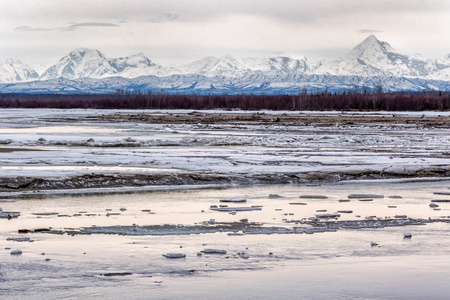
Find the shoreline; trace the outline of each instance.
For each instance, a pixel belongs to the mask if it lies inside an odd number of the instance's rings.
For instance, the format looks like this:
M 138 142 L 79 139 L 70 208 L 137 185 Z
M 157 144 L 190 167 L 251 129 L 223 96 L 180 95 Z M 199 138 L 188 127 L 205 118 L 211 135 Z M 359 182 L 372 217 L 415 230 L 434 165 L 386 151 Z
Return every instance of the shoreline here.
M 186 184 L 160 184 L 133 186 L 112 186 L 114 185 L 85 188 L 66 188 L 68 187 L 54 188 L 16 189 L 0 189 L 0 200 L 15 199 L 46 198 L 64 196 L 82 196 L 95 195 L 118 194 L 129 194 L 159 192 L 182 191 L 209 189 L 223 189 L 242 188 L 254 186 L 279 186 L 286 185 L 309 186 L 331 185 L 362 184 L 406 183 L 423 182 L 433 182 L 450 181 L 450 177 L 418 177 L 400 178 L 359 179 L 335 181 L 309 182 L 281 182 L 263 183 L 259 182 L 255 183 L 244 183 L 238 184 L 234 182 L 226 182 L 195 184 L 196 183 Z

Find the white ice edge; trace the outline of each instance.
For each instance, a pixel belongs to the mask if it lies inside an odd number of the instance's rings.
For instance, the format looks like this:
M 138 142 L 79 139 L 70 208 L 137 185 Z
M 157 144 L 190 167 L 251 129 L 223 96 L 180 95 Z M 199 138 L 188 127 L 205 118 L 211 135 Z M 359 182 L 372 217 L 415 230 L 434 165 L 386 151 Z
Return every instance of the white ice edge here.
M 377 183 L 381 184 L 388 183 L 402 183 L 423 182 L 428 182 L 449 181 L 450 183 L 450 178 L 444 177 L 446 178 L 440 177 L 417 177 L 413 178 L 409 178 L 387 179 L 365 179 L 347 180 L 343 180 L 339 182 L 335 183 L 336 184 L 342 185 L 347 184 L 364 184 L 373 183 L 377 184 Z
M 148 192 L 171 191 L 193 190 L 208 189 L 219 189 L 241 187 L 234 184 L 205 184 L 203 185 L 163 185 L 141 186 L 137 187 L 131 186 L 96 188 L 68 189 L 40 190 L 8 192 L 0 192 L 0 197 L 6 198 L 23 196 L 28 197 L 55 196 L 64 195 L 73 195 L 106 194 L 133 193 L 143 193 Z M 363 179 L 345 180 L 333 183 L 324 183 L 320 185 L 335 185 L 358 184 L 375 184 L 398 183 L 429 182 L 450 182 L 450 178 L 434 177 L 419 177 L 417 178 L 383 179 Z M 271 184 L 256 184 L 252 186 L 274 186 Z M 287 185 L 296 186 L 300 187 L 305 185 L 299 184 L 284 184 Z
M 12 197 L 27 196 L 31 197 L 36 196 L 47 196 L 70 195 L 84 195 L 101 193 L 102 194 L 125 193 L 139 193 L 148 192 L 169 191 L 190 190 L 207 189 L 215 189 L 230 188 L 234 186 L 227 184 L 206 184 L 204 185 L 161 185 L 143 186 L 135 187 L 131 186 L 119 187 L 95 188 L 71 189 L 43 190 L 8 192 L 0 192 L 0 197 Z

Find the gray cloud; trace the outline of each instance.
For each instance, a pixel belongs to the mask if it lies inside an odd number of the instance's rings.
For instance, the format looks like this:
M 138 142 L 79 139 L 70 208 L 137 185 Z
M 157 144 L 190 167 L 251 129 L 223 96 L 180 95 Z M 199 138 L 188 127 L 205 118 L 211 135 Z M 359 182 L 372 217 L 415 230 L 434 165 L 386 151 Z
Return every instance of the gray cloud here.
M 360 29 L 358 30 L 357 31 L 357 32 L 362 34 L 375 33 L 383 32 L 383 30 L 379 30 L 367 29 Z
M 83 22 L 81 23 L 72 23 L 68 26 L 64 27 L 46 28 L 35 28 L 28 26 L 20 26 L 15 28 L 14 30 L 17 31 L 56 31 L 54 30 L 63 31 L 74 31 L 80 29 L 92 27 L 119 27 L 119 25 L 111 23 L 97 22 Z
M 16 31 L 50 31 L 53 29 L 43 28 L 33 28 L 29 26 L 20 26 L 13 29 Z
M 37 17 L 43 20 L 52 20 L 58 15 L 58 19 L 84 21 L 94 20 L 108 22 L 112 20 L 126 20 L 130 22 L 138 22 L 144 20 L 149 23 L 163 23 L 175 20 L 185 22 L 208 22 L 232 16 L 255 16 L 274 19 L 283 22 L 302 24 L 331 18 L 340 18 L 344 20 L 347 16 L 358 15 L 371 15 L 398 14 L 399 18 L 406 13 L 412 13 L 429 14 L 435 12 L 450 11 L 450 1 L 444 0 L 403 0 L 391 1 L 369 0 L 318 0 L 314 1 L 306 0 L 282 0 L 278 1 L 260 0 L 192 0 L 188 1 L 182 0 L 154 0 L 150 1 L 134 0 L 121 1 L 99 0 L 55 1 L 41 0 L 53 8 L 47 10 L 44 5 L 31 4 L 20 8 L 21 15 L 28 15 L 33 18 Z
M 127 55 L 129 48 L 136 52 L 147 51 L 155 57 L 176 61 L 190 57 L 197 59 L 207 55 L 219 56 L 227 53 L 251 55 L 263 55 L 277 51 L 302 53 L 310 58 L 337 57 L 358 43 L 364 35 L 375 33 L 381 39 L 395 44 L 396 49 L 408 49 L 412 52 L 420 52 L 426 56 L 440 57 L 449 52 L 450 40 L 441 38 L 448 35 L 450 6 L 450 0 L 314 0 L 188 0 L 117 0 L 37 1 L 15 0 L 1 0 L 0 11 L 5 12 L 0 20 L 0 40 L 10 41 L 0 45 L 0 55 L 14 56 L 18 49 L 29 49 L 30 56 L 36 56 L 36 48 L 40 47 L 43 59 L 47 58 L 48 49 L 62 49 L 61 53 L 80 46 L 103 49 L 123 55 Z M 114 34 L 98 34 L 97 31 L 108 32 L 114 30 Z
M 119 25 L 111 23 L 93 22 L 83 22 L 81 23 L 74 23 L 69 26 L 61 28 L 61 30 L 68 31 L 73 31 L 84 28 L 89 27 L 119 27 Z

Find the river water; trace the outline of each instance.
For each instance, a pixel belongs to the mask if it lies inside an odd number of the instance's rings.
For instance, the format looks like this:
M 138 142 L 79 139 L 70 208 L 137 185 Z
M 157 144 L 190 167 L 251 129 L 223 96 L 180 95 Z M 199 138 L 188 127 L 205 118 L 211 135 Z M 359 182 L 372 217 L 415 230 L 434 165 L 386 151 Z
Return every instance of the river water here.
M 428 207 L 432 199 L 450 199 L 450 196 L 432 194 L 436 192 L 449 192 L 450 181 L 418 182 L 372 181 L 315 186 L 279 185 L 197 190 L 163 191 L 149 193 L 70 196 L 1 200 L 0 205 L 3 210 L 20 212 L 20 217 L 11 219 L 0 218 L 0 290 L 3 299 L 125 299 L 346 299 L 447 299 L 450 291 L 446 280 L 450 275 L 450 223 L 436 222 L 424 225 L 377 228 L 343 229 L 337 231 L 309 234 L 260 234 L 230 235 L 220 230 L 205 234 L 140 235 L 138 230 L 135 234 L 120 235 L 100 234 L 85 235 L 55 234 L 40 232 L 19 234 L 17 230 L 44 228 L 75 230 L 86 227 L 111 227 L 175 224 L 190 226 L 214 219 L 215 223 L 234 222 L 246 218 L 251 222 L 260 222 L 267 226 L 289 227 L 285 220 L 309 218 L 323 212 L 331 213 L 350 209 L 351 213 L 341 214 L 340 220 L 364 220 L 368 217 L 393 218 L 397 215 L 406 215 L 412 218 L 429 218 L 446 220 L 450 214 L 450 203 L 439 203 L 439 211 Z M 232 206 L 261 206 L 261 211 L 249 211 L 233 214 L 209 210 L 210 206 L 222 204 L 219 199 L 246 198 L 248 203 L 227 205 Z M 362 201 L 338 202 L 353 193 L 368 193 L 384 196 L 371 201 Z M 197 253 L 207 248 L 227 250 L 227 255 Z M 186 258 L 170 259 L 161 256 L 167 253 L 184 253 Z M 298 198 L 302 195 L 318 195 L 328 197 L 324 199 Z M 19 242 L 9 238 L 29 237 L 31 241 Z M 22 249 L 22 255 L 10 255 L 13 249 Z M 123 272 L 130 274 L 122 276 L 104 276 Z M 412 238 L 406 239 L 402 236 L 406 232 L 412 233 Z M 291 205 L 300 201 L 307 205 Z M 276 193 L 280 198 L 268 197 Z

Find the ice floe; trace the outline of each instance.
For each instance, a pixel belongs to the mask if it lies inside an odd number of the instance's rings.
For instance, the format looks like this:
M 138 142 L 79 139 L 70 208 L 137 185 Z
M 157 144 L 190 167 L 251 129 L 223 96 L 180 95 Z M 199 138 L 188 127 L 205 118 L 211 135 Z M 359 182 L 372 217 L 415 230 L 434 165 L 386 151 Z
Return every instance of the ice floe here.
M 348 197 L 349 199 L 360 198 L 384 198 L 384 195 L 368 194 L 349 194 Z
M 16 249 L 14 250 L 13 250 L 9 253 L 12 255 L 21 255 L 23 253 L 21 249 Z
M 163 254 L 163 257 L 168 258 L 172 258 L 170 259 L 177 258 L 185 258 L 186 256 L 186 254 L 182 253 L 165 253 L 167 254 Z

